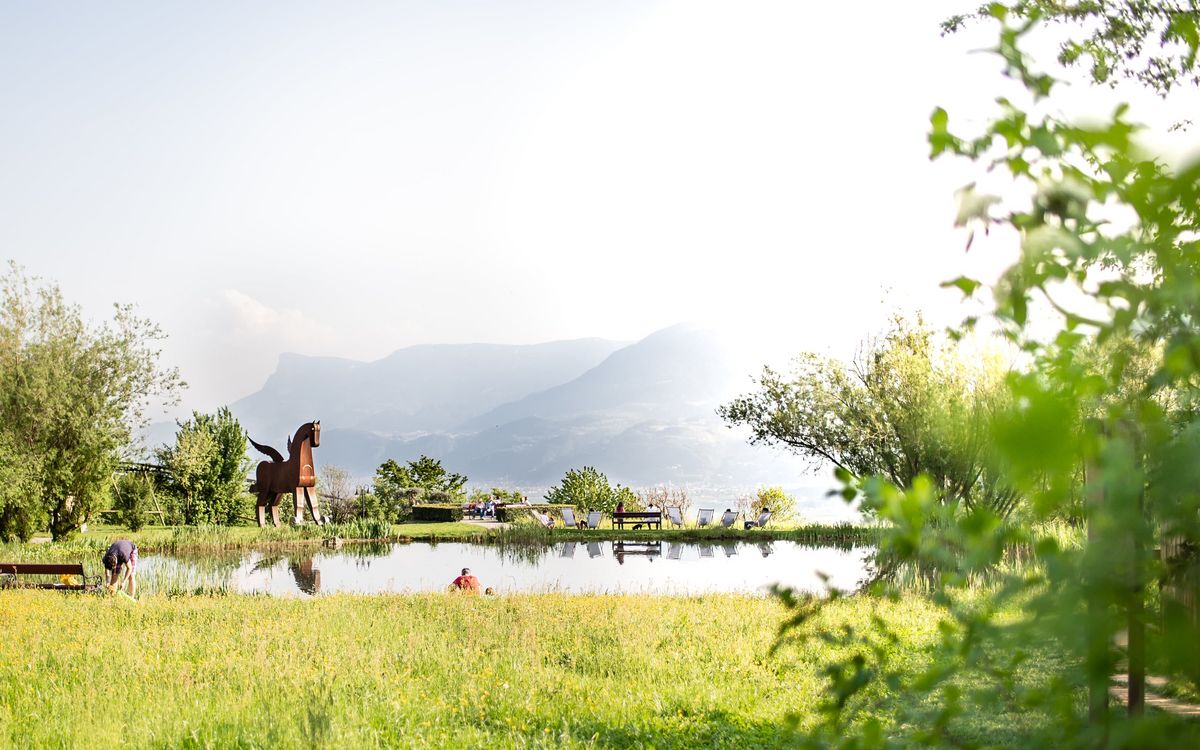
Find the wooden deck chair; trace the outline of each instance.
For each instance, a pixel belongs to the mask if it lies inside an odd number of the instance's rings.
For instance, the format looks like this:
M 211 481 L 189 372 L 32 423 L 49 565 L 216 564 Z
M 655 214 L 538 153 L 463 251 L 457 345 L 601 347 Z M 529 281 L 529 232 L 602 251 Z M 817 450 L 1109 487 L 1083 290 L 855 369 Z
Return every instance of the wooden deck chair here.
M 696 522 L 698 527 L 707 527 L 712 521 L 716 510 L 712 508 L 702 508 L 699 509 Z
M 563 521 L 565 527 L 572 528 L 579 528 L 572 508 L 561 508 L 561 514 Z
M 745 526 L 746 529 L 757 527 L 762 528 L 768 523 L 772 515 L 771 511 L 765 511 L 760 514 L 756 520 L 747 522 Z
M 739 514 L 736 511 L 728 510 L 721 516 L 720 523 L 723 528 L 730 528 L 736 521 Z
M 676 506 L 666 507 L 667 517 L 674 526 L 678 528 L 684 525 L 681 508 Z
M 598 529 L 602 518 L 602 513 L 598 510 L 589 512 L 586 520 L 587 528 L 592 529 Z
M 532 509 L 531 513 L 536 520 L 545 528 L 549 529 L 553 529 L 553 523 L 551 518 L 548 515 Z

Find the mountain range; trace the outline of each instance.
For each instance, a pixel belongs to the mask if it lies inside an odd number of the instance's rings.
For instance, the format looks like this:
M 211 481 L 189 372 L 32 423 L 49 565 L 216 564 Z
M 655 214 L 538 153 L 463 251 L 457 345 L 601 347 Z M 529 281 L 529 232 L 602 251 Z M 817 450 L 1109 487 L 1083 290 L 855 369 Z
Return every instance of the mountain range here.
M 634 487 L 665 484 L 730 487 L 793 482 L 804 473 L 801 461 L 766 448 L 748 446 L 742 433 L 729 430 L 715 414 L 716 407 L 750 387 L 749 370 L 735 363 L 728 346 L 710 330 L 679 324 L 632 343 L 590 338 L 531 345 L 425 345 L 405 348 L 374 362 L 285 354 L 260 390 L 232 404 L 232 411 L 253 438 L 283 450 L 286 436 L 309 419 L 321 419 L 323 439 L 315 457 L 319 464 L 335 464 L 364 479 L 387 457 L 403 461 L 425 454 L 441 459 L 447 468 L 468 475 L 472 485 L 549 486 L 574 466 L 593 465 L 613 479 Z

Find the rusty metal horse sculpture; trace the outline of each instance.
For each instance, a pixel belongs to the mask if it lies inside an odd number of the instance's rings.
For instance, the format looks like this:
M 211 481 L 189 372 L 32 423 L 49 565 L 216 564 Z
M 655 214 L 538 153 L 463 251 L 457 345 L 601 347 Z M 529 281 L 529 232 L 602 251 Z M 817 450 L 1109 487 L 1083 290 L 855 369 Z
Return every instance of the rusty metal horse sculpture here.
M 295 520 L 297 524 L 302 523 L 301 494 L 305 498 L 309 510 L 316 524 L 325 524 L 326 520 L 319 512 L 315 488 L 316 477 L 311 448 L 318 447 L 320 442 L 320 421 L 316 420 L 300 426 L 287 445 L 289 456 L 286 460 L 272 447 L 259 444 L 248 437 L 250 443 L 260 452 L 270 457 L 272 461 L 263 461 L 258 464 L 255 481 L 248 490 L 257 495 L 257 521 L 260 528 L 266 525 L 265 510 L 270 505 L 272 522 L 275 527 L 280 526 L 279 509 L 280 498 L 285 493 L 292 492 L 294 497 Z

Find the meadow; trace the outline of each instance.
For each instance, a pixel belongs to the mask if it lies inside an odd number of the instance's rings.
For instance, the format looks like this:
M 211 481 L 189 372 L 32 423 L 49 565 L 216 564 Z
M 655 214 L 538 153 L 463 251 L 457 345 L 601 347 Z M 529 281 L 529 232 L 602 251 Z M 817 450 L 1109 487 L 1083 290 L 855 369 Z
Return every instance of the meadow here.
M 773 598 L 728 596 L 695 597 L 519 595 L 487 598 L 454 594 L 319 597 L 305 600 L 244 596 L 149 596 L 135 602 L 119 597 L 8 590 L 0 598 L 0 743 L 12 747 L 126 746 L 135 747 L 313 747 L 526 748 L 575 747 L 731 748 L 796 746 L 824 699 L 822 668 L 845 647 L 821 638 L 790 644 L 771 652 L 785 608 Z M 939 608 L 917 595 L 896 601 L 862 596 L 832 601 L 811 624 L 812 628 L 866 627 L 873 616 L 883 617 L 902 635 L 887 645 L 897 661 L 918 668 L 938 635 Z M 966 719 L 955 731 L 1017 747 L 1028 721 L 999 715 Z M 897 691 L 870 710 L 881 718 L 903 707 L 904 691 Z

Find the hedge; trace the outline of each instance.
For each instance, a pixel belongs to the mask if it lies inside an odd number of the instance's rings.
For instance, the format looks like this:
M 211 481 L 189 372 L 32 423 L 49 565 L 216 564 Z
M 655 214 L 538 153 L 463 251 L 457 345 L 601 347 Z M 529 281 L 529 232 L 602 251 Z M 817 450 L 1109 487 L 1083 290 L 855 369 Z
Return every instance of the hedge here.
M 461 521 L 465 515 L 460 504 L 419 504 L 412 507 L 412 520 L 420 522 L 448 522 Z
M 567 504 L 510 504 L 512 505 L 497 506 L 495 513 L 497 522 L 511 522 L 522 515 L 531 516 L 530 511 L 535 510 L 551 515 L 557 525 L 562 525 L 561 508 L 568 508 L 574 509 L 575 506 Z M 575 517 L 580 522 L 579 514 L 576 510 Z

